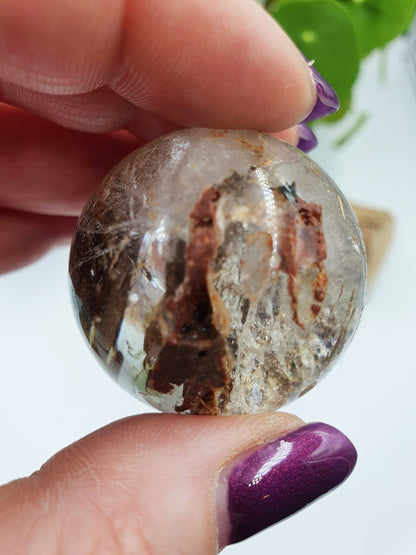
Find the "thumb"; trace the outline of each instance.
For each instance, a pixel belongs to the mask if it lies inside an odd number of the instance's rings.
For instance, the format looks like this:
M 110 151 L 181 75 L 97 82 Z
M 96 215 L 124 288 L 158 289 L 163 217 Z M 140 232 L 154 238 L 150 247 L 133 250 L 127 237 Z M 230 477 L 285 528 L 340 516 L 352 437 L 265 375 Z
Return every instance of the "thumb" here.
M 356 452 L 349 440 L 339 431 L 325 424 L 302 425 L 300 420 L 288 414 L 279 413 L 258 416 L 210 417 L 153 414 L 128 418 L 101 429 L 58 453 L 31 477 L 15 481 L 0 488 L 0 553 L 47 555 L 54 553 L 147 554 L 184 553 L 213 554 L 229 543 L 239 541 L 288 516 L 336 486 L 348 476 L 355 464 Z

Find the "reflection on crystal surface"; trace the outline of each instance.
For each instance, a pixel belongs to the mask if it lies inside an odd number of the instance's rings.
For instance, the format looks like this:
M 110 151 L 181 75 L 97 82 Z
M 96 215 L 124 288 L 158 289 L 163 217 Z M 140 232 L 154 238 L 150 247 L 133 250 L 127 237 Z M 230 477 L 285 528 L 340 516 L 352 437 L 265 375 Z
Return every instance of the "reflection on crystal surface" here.
M 162 410 L 200 414 L 252 413 L 274 410 L 312 388 L 331 366 L 354 332 L 361 313 L 365 281 L 365 257 L 359 228 L 346 199 L 326 174 L 307 157 L 288 144 L 255 131 L 188 129 L 159 138 L 133 153 L 112 170 L 85 209 L 78 224 L 71 251 L 70 272 L 75 307 L 84 334 L 109 372 L 121 385 Z

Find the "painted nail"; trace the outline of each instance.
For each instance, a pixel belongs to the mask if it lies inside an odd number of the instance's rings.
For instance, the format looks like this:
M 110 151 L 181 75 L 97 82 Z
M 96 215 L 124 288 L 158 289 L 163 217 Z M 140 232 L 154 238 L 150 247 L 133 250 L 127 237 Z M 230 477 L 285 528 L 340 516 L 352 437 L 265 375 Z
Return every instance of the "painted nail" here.
M 224 506 L 228 508 L 228 514 L 219 512 L 219 538 L 220 546 L 238 542 L 288 517 L 340 484 L 352 471 L 355 465 L 357 456 L 356 450 L 348 438 L 335 428 L 322 423 L 313 423 L 304 426 L 272 442 L 253 451 L 247 456 L 229 465 L 221 474 L 218 493 L 224 496 Z M 226 485 L 222 490 L 221 482 Z
M 309 65 L 317 91 L 317 98 L 316 103 L 312 111 L 303 122 L 304 123 L 319 119 L 334 113 L 339 109 L 339 100 L 335 91 L 309 61 L 305 58 Z
M 299 140 L 297 146 L 297 148 L 305 153 L 309 152 L 317 146 L 318 142 L 317 138 L 308 125 L 302 123 L 297 126 L 298 130 Z

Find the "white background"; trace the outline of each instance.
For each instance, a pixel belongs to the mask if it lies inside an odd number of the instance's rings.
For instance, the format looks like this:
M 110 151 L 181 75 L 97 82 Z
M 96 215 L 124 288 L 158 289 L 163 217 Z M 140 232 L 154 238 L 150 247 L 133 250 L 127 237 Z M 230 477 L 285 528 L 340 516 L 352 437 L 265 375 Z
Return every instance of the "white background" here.
M 354 441 L 359 453 L 357 468 L 348 481 L 339 489 L 290 519 L 241 544 L 228 548 L 226 553 L 238 555 L 253 553 L 291 555 L 308 554 L 331 555 L 410 555 L 416 553 L 415 509 L 416 479 L 415 403 L 416 399 L 416 101 L 405 62 L 405 44 L 399 40 L 387 50 L 387 79 L 381 84 L 379 78 L 379 56 L 373 56 L 364 66 L 356 90 L 354 113 L 368 112 L 371 118 L 362 130 L 341 149 L 334 149 L 333 142 L 354 119 L 345 120 L 335 127 L 320 126 L 317 131 L 321 146 L 311 155 L 334 179 L 349 198 L 364 205 L 389 211 L 396 218 L 394 239 L 378 278 L 369 291 L 363 319 L 355 339 L 341 362 L 325 380 L 309 394 L 289 407 L 306 421 L 323 421 L 339 427 Z M 0 334 L 1 342 L 0 405 L 0 483 L 31 473 L 56 451 L 91 431 L 116 419 L 149 409 L 122 391 L 104 374 L 88 351 L 74 321 L 69 301 L 67 277 L 67 249 L 59 249 L 28 268 L 0 278 Z

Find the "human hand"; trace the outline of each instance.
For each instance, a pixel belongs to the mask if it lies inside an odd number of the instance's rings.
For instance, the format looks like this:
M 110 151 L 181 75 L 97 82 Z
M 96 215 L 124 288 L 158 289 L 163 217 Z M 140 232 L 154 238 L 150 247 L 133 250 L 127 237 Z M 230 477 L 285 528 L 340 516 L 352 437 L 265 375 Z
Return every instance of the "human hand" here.
M 127 2 L 123 16 L 120 3 L 114 0 L 62 3 L 57 14 L 56 5 L 49 0 L 16 3 L 0 1 L 0 91 L 2 127 L 0 211 L 0 271 L 10 270 L 29 261 L 72 232 L 74 220 L 92 190 L 114 163 L 139 144 L 182 125 L 268 129 L 296 145 L 300 136 L 296 124 L 306 118 L 316 103 L 316 89 L 306 63 L 276 24 L 253 2 L 229 1 L 213 7 L 203 2 L 178 0 L 166 10 L 165 0 Z M 259 515 L 247 476 L 236 480 L 225 470 L 217 487 L 219 473 L 248 450 L 270 442 L 302 424 L 297 418 L 282 414 L 254 417 L 204 418 L 161 415 L 141 416 L 113 424 L 61 452 L 32 477 L 4 486 L 0 491 L 0 551 L 18 553 L 102 553 L 207 553 L 281 519 L 339 483 L 351 471 L 355 460 L 354 448 L 342 435 L 330 428 L 302 429 L 296 440 L 286 438 L 270 445 L 275 454 L 287 445 L 297 445 L 295 460 L 287 452 L 282 461 L 261 450 L 256 471 L 252 461 L 245 465 L 262 494 L 272 498 L 266 514 Z M 312 465 L 305 445 L 318 445 L 322 440 L 321 465 Z M 271 483 L 263 478 L 264 467 L 273 467 Z M 235 515 L 245 513 L 242 526 Z M 286 490 L 285 500 L 274 495 Z M 10 107 L 13 103 L 27 112 Z
M 118 160 L 145 141 L 182 126 L 254 128 L 274 132 L 289 142 L 307 148 L 315 143 L 307 128 L 296 125 L 312 112 L 312 117 L 318 117 L 336 110 L 336 94 L 315 74 L 316 88 L 310 69 L 289 39 L 268 15 L 251 0 L 230 0 L 212 5 L 200 0 L 177 0 L 166 9 L 166 1 L 79 0 L 57 4 L 49 0 L 37 2 L 2 0 L 0 4 L 0 103 L 2 130 L 0 157 L 0 273 L 32 261 L 55 243 L 70 236 L 77 216 L 94 187 Z

